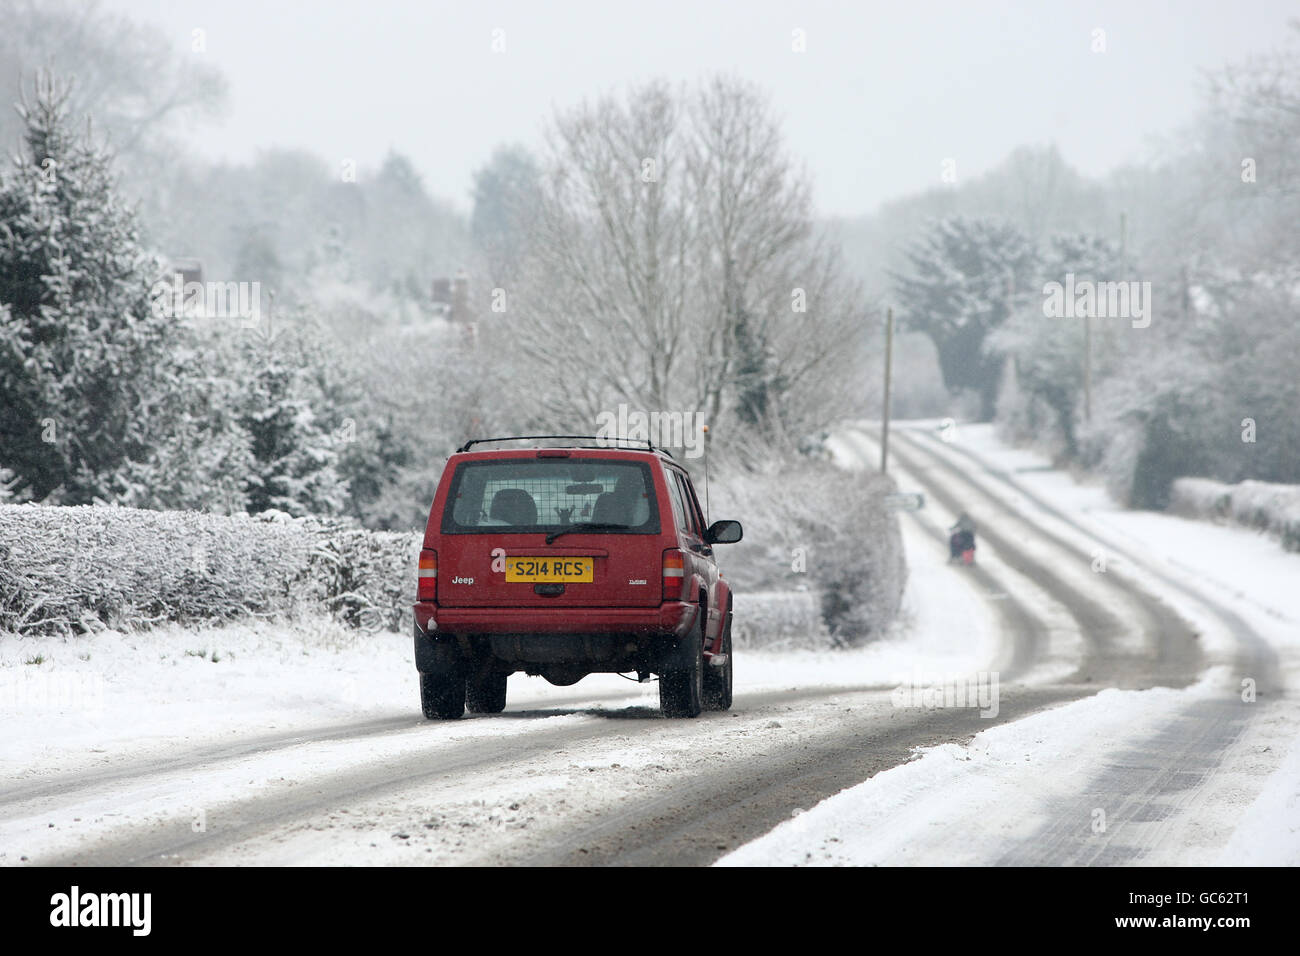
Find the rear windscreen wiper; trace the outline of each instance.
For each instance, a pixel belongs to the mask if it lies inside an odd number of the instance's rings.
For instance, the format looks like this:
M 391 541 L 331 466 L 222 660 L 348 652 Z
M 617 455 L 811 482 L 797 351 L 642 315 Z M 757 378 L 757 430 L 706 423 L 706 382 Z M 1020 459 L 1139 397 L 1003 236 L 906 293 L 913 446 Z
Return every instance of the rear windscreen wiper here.
M 624 524 L 606 523 L 575 523 L 548 534 L 545 540 L 548 545 L 562 535 L 585 530 L 607 531 L 614 530 L 632 530 L 632 526 Z

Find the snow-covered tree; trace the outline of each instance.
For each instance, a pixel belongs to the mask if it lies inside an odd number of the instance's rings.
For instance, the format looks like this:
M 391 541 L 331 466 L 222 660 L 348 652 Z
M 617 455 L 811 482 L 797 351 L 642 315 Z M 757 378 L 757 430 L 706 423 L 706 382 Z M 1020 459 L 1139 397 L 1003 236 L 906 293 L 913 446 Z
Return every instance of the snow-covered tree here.
M 537 161 L 525 147 L 518 145 L 497 147 L 487 164 L 475 172 L 473 192 L 474 204 L 470 222 L 471 235 L 482 252 L 490 270 L 490 277 L 494 283 L 509 283 L 518 276 L 526 252 L 527 219 L 539 199 L 541 173 Z
M 1164 167 L 1140 180 L 1143 194 L 1161 196 L 1134 225 L 1156 292 L 1156 313 L 1150 328 L 1124 335 L 1113 373 L 1098 385 L 1093 424 L 1081 438 L 1084 462 L 1100 465 L 1117 497 L 1141 507 L 1162 507 L 1169 499 L 1170 482 L 1181 476 L 1203 476 L 1230 482 L 1250 478 L 1283 483 L 1300 483 L 1300 378 L 1295 374 L 1300 347 L 1300 240 L 1294 223 L 1300 218 L 1300 189 L 1296 189 L 1296 143 L 1300 141 L 1300 29 L 1294 29 L 1289 46 L 1229 67 L 1211 78 L 1211 95 L 1198 122 L 1179 139 L 1176 153 Z
M 341 402 L 337 360 L 329 356 L 319 333 L 298 316 L 287 321 L 284 328 L 246 330 L 237 347 L 243 378 L 238 403 L 239 422 L 248 435 L 252 455 L 251 470 L 245 481 L 249 511 L 258 512 L 274 509 L 294 515 L 343 513 L 347 507 L 348 484 L 339 471 L 340 456 L 355 430 L 355 419 L 349 424 Z
M 247 483 L 254 470 L 250 436 L 237 414 L 244 395 L 242 371 L 231 363 L 223 330 L 196 324 L 184 328 L 156 371 L 160 387 L 154 389 L 146 406 L 141 408 L 143 442 L 151 451 L 144 461 L 128 460 L 118 472 L 115 500 L 122 505 L 161 510 L 181 509 L 234 515 L 248 510 Z
M 0 467 L 0 503 L 12 503 L 23 499 L 22 490 L 18 487 L 20 479 L 8 468 Z
M 528 221 L 528 268 L 520 291 L 498 323 L 509 332 L 530 409 L 551 423 L 590 427 L 599 413 L 625 401 L 641 409 L 698 413 L 714 425 L 762 410 L 766 430 L 795 434 L 843 409 L 853 372 L 865 307 L 863 297 L 815 229 L 809 187 L 793 163 L 767 98 L 751 83 L 720 77 L 689 90 L 658 81 L 561 112 L 550 126 L 539 200 Z M 577 362 L 588 374 L 568 374 Z
M 1084 401 L 1085 348 L 1091 348 L 1092 380 L 1101 381 L 1114 357 L 1113 332 L 1094 319 L 1090 337 L 1083 318 L 1050 317 L 1044 314 L 1042 299 L 1030 296 L 1016 310 L 1007 322 L 990 333 L 986 347 L 1010 360 L 1021 402 L 1041 402 L 1050 417 L 1050 435 L 1038 433 L 1031 437 L 1059 442 L 1064 455 L 1072 459 L 1077 453 L 1077 423 Z M 1076 282 L 1105 282 L 1127 280 L 1130 276 L 1117 246 L 1103 239 L 1086 235 L 1054 236 L 1043 255 L 1036 284 L 1040 289 L 1048 282 L 1065 284 L 1067 275 L 1072 273 Z M 1024 409 L 1030 432 L 1038 430 L 1033 428 L 1034 409 Z M 999 407 L 999 418 L 1003 418 L 1009 410 Z
M 27 127 L 26 151 L 0 180 L 0 302 L 8 307 L 0 315 L 0 440 L 5 462 L 36 497 L 75 503 L 114 497 L 114 475 L 126 460 L 144 460 L 150 453 L 142 411 L 149 406 L 175 328 L 172 322 L 153 313 L 148 291 L 158 267 L 141 248 L 134 215 L 117 197 L 108 153 L 89 137 L 73 135 L 68 114 L 69 86 L 44 75 L 37 79 L 34 99 L 19 106 Z
M 946 386 L 954 393 L 970 388 L 979 394 L 982 418 L 989 420 L 994 414 L 1004 356 L 985 347 L 985 338 L 1033 295 L 1032 281 L 1036 273 L 1036 253 L 1018 229 L 1001 221 L 959 218 L 934 221 L 907 250 L 908 269 L 893 275 L 900 319 L 906 328 L 927 333 L 935 343 Z
M 6 64 L 0 75 L 0 143 L 5 147 L 23 133 L 24 123 L 9 110 L 9 104 L 21 99 L 23 78 L 42 68 L 78 80 L 69 93 L 68 111 L 74 116 L 92 115 L 119 155 L 138 160 L 128 172 L 144 180 L 153 177 L 154 161 L 174 156 L 168 136 L 183 128 L 186 120 L 218 114 L 226 100 L 226 83 L 219 70 L 189 48 L 182 53 L 164 32 L 99 5 L 69 0 L 0 0 L 0 63 Z M 201 37 L 189 37 L 191 48 Z
M 356 441 L 347 445 L 340 465 L 351 486 L 351 511 L 369 527 L 396 530 L 422 527 L 447 455 L 468 438 L 518 433 L 529 410 L 520 406 L 509 380 L 515 371 L 501 359 L 509 346 L 498 339 L 510 330 L 485 321 L 476 340 L 463 329 L 434 323 L 351 343 L 363 394 L 355 407 Z
M 108 150 L 70 130 L 68 85 L 42 75 L 32 100 L 20 109 L 28 125 L 27 150 L 0 181 L 0 406 L 0 463 L 13 471 L 13 486 L 34 499 L 73 504 L 99 500 L 144 507 L 239 511 L 246 505 L 242 484 L 250 462 L 248 437 L 231 412 L 236 381 L 214 373 L 217 353 L 186 320 L 155 309 L 151 291 L 161 265 L 144 251 L 134 213 L 119 197 Z

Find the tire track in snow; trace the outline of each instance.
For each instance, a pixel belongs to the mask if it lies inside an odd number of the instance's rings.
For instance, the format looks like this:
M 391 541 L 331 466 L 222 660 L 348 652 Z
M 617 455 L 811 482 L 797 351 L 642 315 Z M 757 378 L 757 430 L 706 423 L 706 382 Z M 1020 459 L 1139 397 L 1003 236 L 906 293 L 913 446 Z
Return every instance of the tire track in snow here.
M 1227 750 L 1243 735 L 1249 716 L 1246 704 L 1223 700 L 1201 701 L 1182 706 L 1157 733 L 1119 752 L 1076 794 L 1053 802 L 1050 819 L 1027 838 L 1017 841 L 993 864 L 997 865 L 1033 866 L 1054 865 L 1137 865 L 1170 834 L 1170 826 L 1194 799 L 1198 791 L 1221 764 Z M 1094 832 L 1099 821 L 1105 828 Z
M 1234 667 L 1239 674 L 1248 675 L 1255 681 L 1257 690 L 1265 693 L 1277 690 L 1281 685 L 1277 655 L 1270 645 L 1239 615 L 1229 607 L 1163 572 L 1152 564 L 1135 557 L 1131 547 L 1118 544 L 1113 537 L 1087 527 L 1018 481 L 1004 470 L 995 467 L 970 450 L 954 444 L 946 444 L 918 429 L 905 429 L 910 433 L 923 435 L 925 440 L 944 447 L 968 460 L 982 472 L 1030 502 L 1043 512 L 1153 577 L 1188 600 L 1208 610 L 1225 625 L 1239 646 Z
M 413 706 L 401 715 L 303 728 L 249 738 L 241 736 L 239 742 L 205 743 L 183 753 L 164 756 L 132 755 L 103 767 L 86 768 L 29 778 L 30 782 L 0 791 L 0 808 L 52 797 L 72 797 L 124 781 L 136 780 L 152 774 L 168 773 L 177 774 L 314 743 L 355 740 L 405 731 L 418 732 L 430 725 Z M 591 693 L 550 696 L 534 707 L 511 705 L 504 714 L 508 717 L 529 713 L 571 713 L 573 706 L 627 700 L 635 694 L 596 691 Z M 412 680 L 412 701 L 416 695 L 416 684 Z M 469 720 L 482 719 L 470 715 Z
M 998 717 L 985 720 L 974 708 L 896 710 L 888 722 L 873 713 L 847 725 L 836 735 L 753 762 L 738 770 L 693 776 L 652 797 L 635 800 L 561 836 L 540 852 L 485 855 L 476 862 L 494 865 L 558 866 L 576 865 L 659 866 L 707 865 L 825 798 L 912 759 L 914 748 L 968 740 L 981 730 L 1090 694 L 1090 688 L 1018 687 L 1001 691 Z
M 662 720 L 656 707 L 634 706 L 616 710 L 527 710 L 446 723 L 422 722 L 415 730 L 436 738 L 439 732 L 481 723 L 486 728 L 507 721 L 518 723 L 511 733 L 478 736 L 427 752 L 412 750 L 375 761 L 362 752 L 355 763 L 231 801 L 211 802 L 205 808 L 206 830 L 194 833 L 189 806 L 204 803 L 201 789 L 190 804 L 181 808 L 172 796 L 155 796 L 154 791 L 170 793 L 176 783 L 176 770 L 167 764 L 118 784 L 86 788 L 57 807 L 62 816 L 90 816 L 96 801 L 119 799 L 150 805 L 166 819 L 120 825 L 107 833 L 96 833 L 87 825 L 81 835 L 70 829 L 60 836 L 83 839 L 82 844 L 35 855 L 37 865 L 125 866 L 199 861 L 204 854 L 249 840 L 323 811 L 360 804 L 393 791 L 472 775 L 486 768 L 526 763 L 532 753 L 544 755 L 582 743 L 610 736 L 609 721 L 627 721 L 658 729 L 639 731 L 649 736 L 674 723 Z M 856 691 L 851 687 L 816 687 L 804 689 L 738 693 L 742 706 L 763 708 L 790 702 L 809 702 Z M 41 827 L 52 812 L 51 806 L 23 806 L 22 815 L 9 813 L 0 823 Z M 214 766 L 192 768 L 194 786 L 201 786 L 204 775 L 220 773 L 238 761 L 233 757 Z M 545 721 L 528 718 L 574 716 L 600 718 L 576 725 L 548 727 Z M 369 728 L 354 739 L 369 748 L 377 729 Z
M 1014 687 L 1002 693 L 1003 708 L 996 721 L 984 720 L 973 710 L 941 710 L 910 712 L 883 727 L 877 718 L 867 720 L 859 730 L 782 757 L 738 780 L 707 776 L 685 782 L 674 790 L 605 814 L 598 822 L 578 828 L 545 852 L 527 856 L 521 861 L 531 865 L 626 865 L 711 863 L 730 849 L 788 819 L 791 811 L 808 806 L 818 792 L 826 797 L 910 759 L 913 747 L 961 742 L 999 722 L 1016 719 L 1060 702 L 1089 696 L 1100 689 L 1095 683 L 1066 682 L 1054 686 Z M 994 540 L 1000 551 L 1011 554 L 1017 570 L 1036 579 L 1078 619 L 1086 639 L 1088 626 L 1102 624 L 1116 631 L 1124 629 L 1112 613 L 1091 596 L 1064 582 L 1041 561 L 995 533 Z M 1014 663 L 1027 668 L 1045 650 L 1043 626 L 1029 608 L 1006 590 L 986 569 L 970 568 L 991 595 L 1008 593 L 1008 601 L 990 601 L 1011 633 Z M 961 510 L 954 495 L 932 481 L 925 482 L 928 492 L 956 512 Z M 928 531 L 946 541 L 946 535 L 930 521 Z M 488 856 L 485 861 L 501 864 L 519 860 Z M 1179 675 L 1183 684 L 1194 679 L 1193 668 Z M 1105 644 L 1094 647 L 1094 657 L 1105 654 Z M 990 498 L 991 506 L 1007 513 L 1002 503 Z M 1031 536 L 1038 532 L 1031 524 L 1024 529 Z M 919 472 L 914 459 L 909 471 Z
M 1004 560 L 1018 571 L 1029 575 L 1069 608 L 1078 621 L 1088 650 L 1076 678 L 1085 682 L 1131 689 L 1155 686 L 1186 687 L 1196 680 L 1203 664 L 1193 628 L 1169 606 L 1116 575 L 1094 574 L 1086 590 L 1066 573 L 1074 567 L 1057 566 L 1062 561 L 1077 561 L 1085 568 L 1092 558 L 1081 546 L 1035 524 L 938 453 L 921 445 L 903 429 L 898 429 L 907 450 L 895 446 L 894 453 L 923 482 L 930 469 L 921 464 L 922 458 L 945 477 L 944 483 L 930 480 L 928 487 L 943 504 L 955 512 L 975 508 L 969 502 L 978 500 L 980 515 L 998 514 L 999 522 L 980 521 L 979 536 L 992 543 Z M 1131 609 L 1144 620 L 1137 627 L 1151 648 L 1144 652 L 1125 647 L 1125 639 L 1135 628 L 1111 608 Z M 1032 556 L 1023 542 L 1035 539 L 1045 543 L 1052 549 L 1044 559 Z M 950 488 L 953 484 L 968 490 L 964 504 Z
M 1002 624 L 999 635 L 1003 643 L 1003 651 L 998 661 L 992 662 L 992 667 L 1003 672 L 1008 679 L 1014 679 L 1040 663 L 1049 650 L 1044 635 L 1049 626 L 1029 603 L 1020 599 L 1011 587 L 985 565 L 977 563 L 961 570 L 979 586 L 974 590 L 984 599 Z M 937 524 L 922 511 L 906 513 L 904 520 L 912 520 L 940 546 L 945 554 L 949 550 L 947 531 Z M 868 437 L 860 432 L 848 432 L 842 437 L 865 462 L 879 456 L 869 454 Z M 916 478 L 936 500 L 943 500 L 933 493 L 930 485 Z M 1062 609 L 1069 613 L 1069 608 L 1061 603 Z
M 1136 865 L 1166 840 L 1233 747 L 1262 709 L 1257 703 L 1244 701 L 1234 678 L 1216 698 L 1191 700 L 1173 713 L 1161 729 L 1118 753 L 1077 793 L 1054 800 L 1047 819 L 1031 836 L 1016 842 L 995 862 L 1000 865 Z M 1090 542 L 1095 542 L 1204 609 L 1224 624 L 1237 643 L 1231 669 L 1238 675 L 1250 675 L 1260 695 L 1275 695 L 1281 684 L 1276 653 L 1238 614 L 1156 569 L 1107 535 L 1098 534 L 968 449 L 946 444 L 914 428 L 906 431 L 912 445 L 929 444 L 932 457 L 957 456 Z M 1159 658 L 1178 657 L 1176 631 L 1162 628 L 1159 634 Z M 1152 607 L 1168 608 L 1158 597 L 1151 596 Z M 1075 543 L 1072 548 L 1086 555 L 1086 546 Z M 1098 820 L 1104 822 L 1104 829 L 1093 831 Z M 950 460 L 948 469 L 961 473 Z

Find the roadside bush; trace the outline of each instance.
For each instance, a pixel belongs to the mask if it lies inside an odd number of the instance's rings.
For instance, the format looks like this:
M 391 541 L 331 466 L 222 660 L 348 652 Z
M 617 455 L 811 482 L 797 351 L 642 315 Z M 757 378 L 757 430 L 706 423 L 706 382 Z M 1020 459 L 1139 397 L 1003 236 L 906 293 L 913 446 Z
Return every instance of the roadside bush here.
M 1202 478 L 1179 478 L 1172 484 L 1170 511 L 1189 517 L 1220 521 L 1231 521 L 1237 524 L 1266 532 L 1278 538 L 1286 551 L 1300 551 L 1300 486 L 1270 483 L 1250 480 L 1233 485 Z
M 413 588 L 419 535 L 368 532 L 338 520 L 292 519 L 282 513 L 231 517 L 192 512 L 158 512 L 125 508 L 36 506 L 0 504 L 0 633 L 82 633 L 106 628 L 131 629 L 162 623 L 208 623 L 248 617 L 287 618 L 324 608 L 346 624 L 364 629 L 400 628 Z
M 774 650 L 813 649 L 825 648 L 835 643 L 822 617 L 820 595 L 812 591 L 747 591 L 736 595 L 733 626 L 733 640 L 736 648 Z
M 107 628 L 134 629 L 162 623 L 203 624 L 247 618 L 288 619 L 325 610 L 343 624 L 366 631 L 403 630 L 409 619 L 420 533 L 368 531 L 345 519 L 293 518 L 282 512 L 234 516 L 112 507 L 0 504 L 0 634 L 81 633 Z M 737 587 L 737 639 L 755 646 L 854 646 L 884 635 L 898 613 L 906 574 L 896 517 L 882 501 L 893 485 L 873 474 L 846 472 L 823 460 L 805 459 L 731 468 L 713 481 L 713 515 L 742 519 L 747 529 L 742 543 L 718 548 L 724 572 Z
M 887 509 L 883 497 L 894 489 L 891 481 L 871 472 L 847 472 L 826 461 L 803 457 L 792 462 L 771 456 L 749 464 L 748 468 L 727 465 L 713 481 L 713 517 L 740 519 L 746 528 L 742 543 L 718 547 L 719 562 L 740 593 L 807 589 L 814 595 L 824 627 L 825 642 L 833 646 L 858 646 L 885 635 L 898 612 L 907 575 L 896 514 Z

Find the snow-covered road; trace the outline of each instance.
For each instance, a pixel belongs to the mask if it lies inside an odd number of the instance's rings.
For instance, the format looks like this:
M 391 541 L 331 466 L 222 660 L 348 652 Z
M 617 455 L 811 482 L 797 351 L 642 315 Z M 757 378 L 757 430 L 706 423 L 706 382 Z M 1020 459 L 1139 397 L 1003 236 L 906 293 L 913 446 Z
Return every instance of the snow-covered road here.
M 250 627 L 15 640 L 0 643 L 0 862 L 7 864 L 461 864 L 954 863 L 1297 862 L 1295 730 L 1296 602 L 1280 582 L 1300 559 L 1244 532 L 1180 522 L 1150 530 L 1150 518 L 1117 511 L 973 428 L 955 448 L 908 432 L 897 441 L 902 490 L 926 490 L 927 508 L 902 522 L 910 572 L 904 628 L 891 640 L 843 654 L 738 652 L 736 707 L 692 722 L 660 719 L 655 686 L 596 676 L 568 689 L 512 677 L 508 711 L 447 724 L 420 719 L 408 637 L 318 629 Z M 979 562 L 973 569 L 947 565 L 943 531 L 958 508 L 981 522 Z M 1219 551 L 1206 568 L 1191 570 L 1186 546 L 1169 562 L 1161 547 L 1184 534 Z M 847 466 L 875 461 L 870 436 L 855 430 L 837 444 Z M 1242 575 L 1235 555 L 1247 552 L 1269 572 Z M 1259 699 L 1242 703 L 1241 680 L 1254 680 Z M 942 700 L 954 687 L 971 689 L 969 700 Z
M 1003 449 L 986 428 L 964 428 L 960 443 L 941 442 L 932 428 L 904 430 L 899 443 L 906 487 L 912 481 L 982 522 L 981 562 L 1016 564 L 1029 549 L 1053 549 L 1057 582 L 1087 593 L 1115 617 L 1079 619 L 1078 678 L 1147 691 L 1112 689 L 983 733 L 966 745 L 937 747 L 836 797 L 721 861 L 725 864 L 1294 864 L 1300 861 L 1300 710 L 1294 690 L 1300 663 L 1300 603 L 1279 582 L 1300 580 L 1300 558 L 1250 533 L 1118 510 L 1097 489 L 1079 488 L 1031 454 Z M 1175 610 L 1192 628 L 1180 626 L 1162 608 Z

